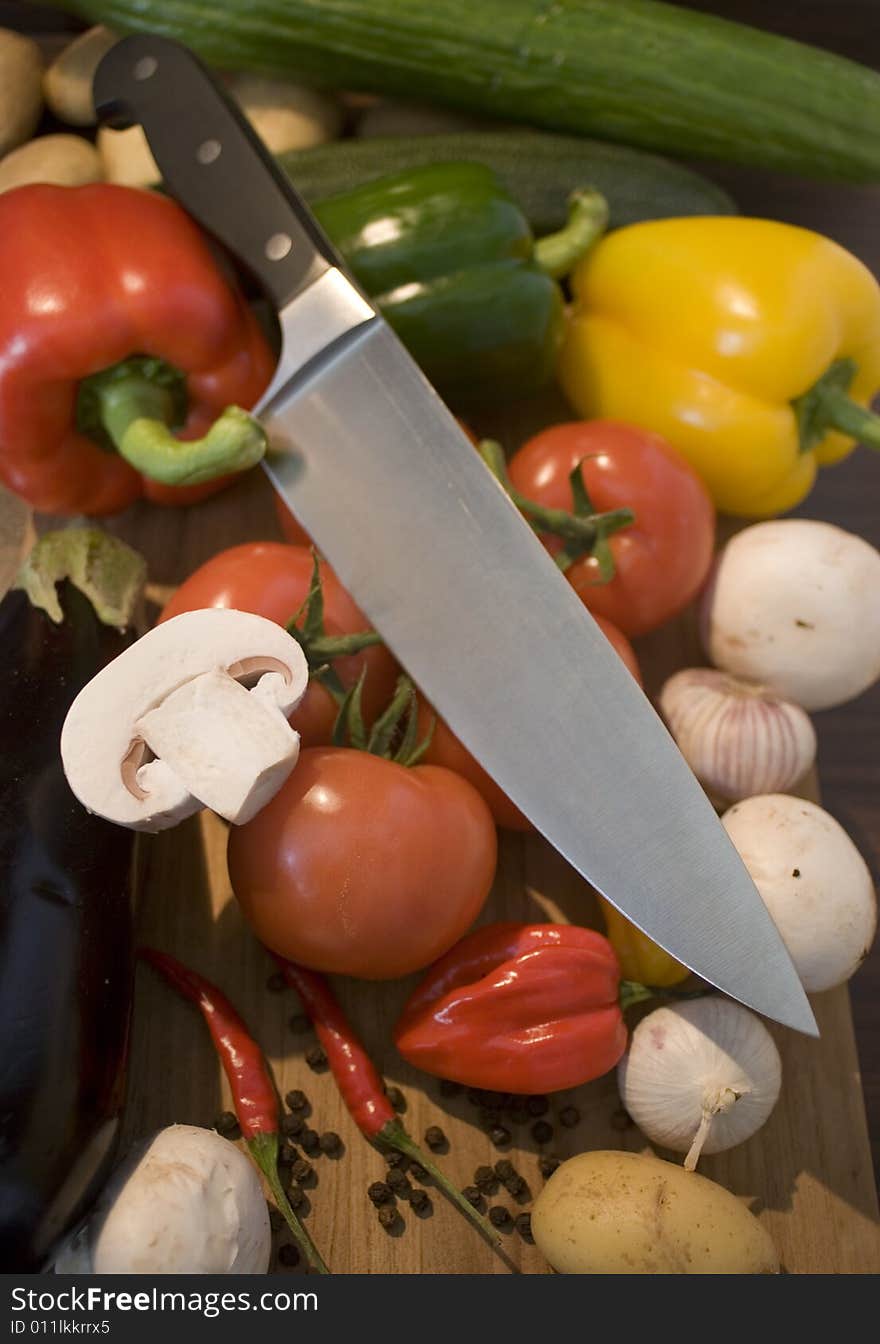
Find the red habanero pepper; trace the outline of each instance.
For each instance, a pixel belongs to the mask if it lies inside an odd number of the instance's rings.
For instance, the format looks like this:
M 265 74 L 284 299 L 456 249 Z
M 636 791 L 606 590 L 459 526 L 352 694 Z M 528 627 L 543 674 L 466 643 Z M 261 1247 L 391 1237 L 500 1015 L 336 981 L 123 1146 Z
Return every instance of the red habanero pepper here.
M 330 1272 L 309 1234 L 293 1210 L 281 1185 L 278 1170 L 279 1142 L 279 1103 L 262 1051 L 250 1034 L 242 1018 L 228 999 L 216 986 L 169 955 L 150 948 L 141 948 L 138 955 L 163 976 L 180 994 L 198 1007 L 208 1027 L 232 1092 L 238 1122 L 252 1158 L 265 1177 L 278 1207 L 309 1264 L 322 1274 Z
M 238 288 L 222 273 L 203 234 L 175 202 L 157 194 L 109 184 L 78 186 L 29 185 L 3 193 L 0 205 L 0 480 L 38 509 L 54 513 L 104 514 L 119 511 L 143 495 L 159 503 L 188 504 L 222 487 L 228 474 L 252 466 L 263 454 L 266 439 L 257 423 L 241 408 L 253 407 L 272 376 L 276 359 Z
M 465 937 L 433 965 L 407 1001 L 394 1032 L 395 1044 L 405 1060 L 426 1072 L 476 1088 L 528 1094 L 544 1094 L 574 1087 L 609 1072 L 622 1056 L 628 1039 L 621 1008 L 651 995 L 644 987 L 620 980 L 620 965 L 608 940 L 593 930 L 567 925 L 502 922 L 485 926 Z
M 346 1107 L 363 1135 L 372 1142 L 401 1152 L 425 1168 L 449 1199 L 493 1246 L 500 1244 L 500 1237 L 490 1222 L 477 1211 L 437 1165 L 407 1134 L 388 1100 L 381 1077 L 348 1022 L 326 979 L 322 975 L 276 956 L 276 961 L 286 980 L 297 992 L 323 1046 L 334 1078 Z

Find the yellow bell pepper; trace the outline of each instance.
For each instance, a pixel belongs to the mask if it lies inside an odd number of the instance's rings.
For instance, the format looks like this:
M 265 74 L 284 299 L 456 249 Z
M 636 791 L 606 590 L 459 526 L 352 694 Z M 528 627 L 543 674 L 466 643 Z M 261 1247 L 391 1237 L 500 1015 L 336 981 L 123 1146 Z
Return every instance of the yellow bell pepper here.
M 679 983 L 690 975 L 690 971 L 650 939 L 601 896 L 597 896 L 605 923 L 607 936 L 620 962 L 622 979 L 651 987 L 669 987 Z
M 572 275 L 573 299 L 558 372 L 563 390 L 580 416 L 621 420 L 657 432 L 680 450 L 703 478 L 721 512 L 751 517 L 771 516 L 795 506 L 810 491 L 818 466 L 846 457 L 858 438 L 880 448 L 880 418 L 863 409 L 880 387 L 880 286 L 866 267 L 845 249 L 815 232 L 778 222 L 736 217 L 696 217 L 643 222 L 617 230 L 598 242 Z

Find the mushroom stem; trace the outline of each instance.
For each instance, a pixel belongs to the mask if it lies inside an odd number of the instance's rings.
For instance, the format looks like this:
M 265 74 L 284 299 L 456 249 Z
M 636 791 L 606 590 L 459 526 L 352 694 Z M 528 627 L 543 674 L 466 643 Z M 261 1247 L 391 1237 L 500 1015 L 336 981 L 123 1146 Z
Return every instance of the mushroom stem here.
M 160 360 L 136 357 L 122 362 L 91 376 L 80 385 L 77 409 L 78 428 L 115 450 L 139 472 L 163 484 L 177 486 L 198 484 L 251 467 L 261 460 L 266 450 L 266 435 L 257 421 L 238 406 L 227 407 L 202 438 L 186 441 L 177 439 L 171 429 L 184 421 L 186 410 L 185 380 L 181 374 Z

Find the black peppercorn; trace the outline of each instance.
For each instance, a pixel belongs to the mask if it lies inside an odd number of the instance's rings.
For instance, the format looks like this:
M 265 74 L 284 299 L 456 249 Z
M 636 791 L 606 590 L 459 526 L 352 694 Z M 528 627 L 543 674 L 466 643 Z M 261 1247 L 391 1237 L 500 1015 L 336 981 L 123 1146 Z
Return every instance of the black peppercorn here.
M 286 1139 L 281 1144 L 279 1148 L 279 1162 L 283 1165 L 291 1165 L 299 1159 L 299 1151 L 293 1143 Z
M 429 1211 L 432 1207 L 429 1195 L 426 1191 L 419 1189 L 415 1189 L 411 1192 L 409 1200 L 410 1205 L 416 1213 L 423 1214 Z
M 566 1127 L 571 1128 L 576 1126 L 580 1120 L 580 1112 L 573 1106 L 569 1106 L 562 1109 L 558 1117 L 561 1124 Z
M 315 1072 L 323 1071 L 327 1066 L 327 1058 L 325 1050 L 319 1043 L 310 1047 L 305 1056 L 306 1063 Z
M 219 1134 L 228 1137 L 233 1136 L 238 1137 L 234 1132 L 239 1129 L 237 1118 L 235 1114 L 229 1111 L 225 1111 L 217 1117 L 214 1127 Z
M 545 1178 L 549 1178 L 556 1170 L 560 1164 L 560 1159 L 549 1155 L 542 1155 L 539 1159 L 538 1166 L 541 1173 Z
M 308 1128 L 304 1128 L 299 1136 L 299 1142 L 305 1153 L 310 1157 L 315 1156 L 321 1151 L 320 1146 L 320 1139 L 318 1133 L 314 1129 Z
M 448 1146 L 446 1137 L 442 1129 L 439 1126 L 433 1125 L 427 1128 L 424 1136 L 426 1145 L 433 1151 L 442 1151 Z
M 291 1175 L 294 1181 L 302 1183 L 314 1175 L 314 1169 L 310 1163 L 301 1157 L 293 1165 L 291 1171 Z
M 278 1253 L 278 1262 L 287 1267 L 294 1267 L 299 1264 L 300 1258 L 300 1253 L 297 1247 L 291 1243 L 282 1246 Z
M 489 1136 L 492 1142 L 496 1147 L 500 1147 L 511 1142 L 511 1133 L 506 1127 L 499 1125 L 494 1125 L 490 1132 Z
M 498 1205 L 490 1207 L 488 1214 L 491 1223 L 497 1227 L 503 1227 L 510 1223 L 510 1213 L 504 1206 Z
M 451 1080 L 443 1079 L 440 1083 L 440 1094 L 445 1097 L 451 1097 L 459 1095 L 462 1090 L 462 1085 Z
M 511 1196 L 518 1198 L 524 1195 L 528 1192 L 528 1187 L 526 1181 L 519 1175 L 515 1175 L 508 1178 L 504 1181 L 504 1187 Z
M 535 1095 L 527 1098 L 526 1105 L 527 1110 L 530 1116 L 535 1117 L 539 1117 L 545 1115 L 549 1108 L 549 1101 L 547 1097 L 542 1095 Z
M 527 1211 L 518 1215 L 515 1220 L 515 1225 L 518 1232 L 525 1242 L 533 1244 L 534 1240 L 531 1228 L 531 1215 Z
M 308 1098 L 305 1093 L 298 1089 L 294 1089 L 286 1094 L 285 1101 L 291 1111 L 301 1111 L 306 1110 L 309 1106 Z
M 413 1179 L 417 1180 L 423 1183 L 431 1179 L 429 1172 L 419 1163 L 411 1162 L 408 1168 L 409 1173 Z
M 290 1185 L 287 1191 L 287 1195 L 291 1208 L 295 1211 L 301 1208 L 306 1203 L 306 1197 L 305 1193 L 299 1185 L 294 1183 Z
M 301 1115 L 292 1112 L 284 1115 L 281 1120 L 281 1131 L 286 1135 L 294 1137 L 301 1133 L 305 1126 L 305 1122 Z
M 284 1219 L 278 1210 L 273 1207 L 269 1207 L 268 1212 L 270 1227 L 274 1232 L 280 1231 L 284 1226 Z
M 384 1204 L 378 1209 L 378 1219 L 382 1227 L 387 1230 L 393 1227 L 398 1221 L 398 1214 L 396 1209 L 392 1205 Z
M 386 1182 L 380 1181 L 374 1181 L 368 1188 L 367 1194 L 372 1203 L 377 1206 L 390 1202 L 393 1198 L 392 1190 Z
M 481 1165 L 476 1168 L 474 1175 L 474 1181 L 478 1186 L 496 1180 L 496 1173 L 493 1167 L 486 1165 Z
M 531 1134 L 536 1143 L 541 1144 L 547 1143 L 552 1139 L 554 1132 L 553 1127 L 547 1122 L 543 1120 L 539 1120 L 534 1123 L 531 1128 Z
M 409 1157 L 404 1153 L 395 1150 L 385 1154 L 385 1161 L 389 1168 L 398 1168 L 405 1172 L 409 1166 L 410 1162 Z
M 482 1212 L 485 1205 L 483 1194 L 479 1187 L 475 1185 L 471 1185 L 464 1188 L 462 1192 L 464 1196 L 472 1206 Z
M 339 1153 L 342 1147 L 342 1143 L 338 1134 L 332 1131 L 328 1131 L 319 1136 L 319 1150 L 325 1154 L 330 1155 L 335 1155 Z
M 406 1111 L 407 1105 L 404 1095 L 400 1089 L 396 1086 L 386 1087 L 386 1095 L 393 1109 L 398 1113 L 402 1113 Z
M 304 1014 L 298 1013 L 292 1015 L 289 1019 L 288 1025 L 291 1031 L 297 1034 L 303 1034 L 311 1029 L 311 1020 Z
M 509 1159 L 501 1159 L 494 1165 L 494 1173 L 498 1179 L 502 1181 L 516 1175 L 516 1171 L 512 1163 Z
M 387 1183 L 394 1192 L 399 1193 L 409 1189 L 409 1182 L 404 1172 L 396 1168 L 388 1170 Z

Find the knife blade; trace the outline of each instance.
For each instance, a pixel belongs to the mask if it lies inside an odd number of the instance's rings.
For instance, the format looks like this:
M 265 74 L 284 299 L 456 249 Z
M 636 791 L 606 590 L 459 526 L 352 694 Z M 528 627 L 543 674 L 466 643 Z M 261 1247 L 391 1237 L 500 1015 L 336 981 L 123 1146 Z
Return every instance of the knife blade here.
M 389 327 L 346 274 L 327 239 L 236 108 L 192 53 L 168 39 L 140 34 L 123 40 L 102 61 L 93 84 L 99 116 L 143 126 L 166 186 L 183 206 L 252 270 L 280 314 L 282 351 L 276 375 L 257 409 L 272 445 L 265 464 L 270 478 L 388 645 L 460 739 L 538 829 L 581 874 L 642 930 L 706 981 L 759 1012 L 807 1034 L 818 1034 L 813 1014 L 784 944 L 738 854 L 659 717 L 557 568 Z

